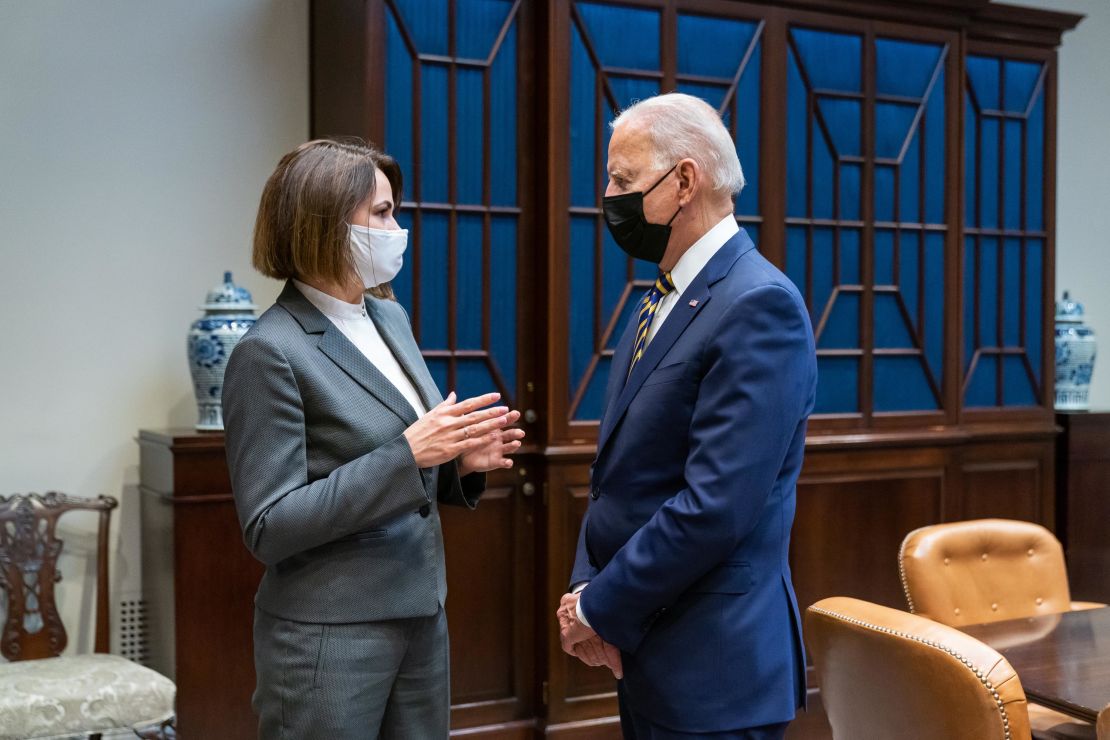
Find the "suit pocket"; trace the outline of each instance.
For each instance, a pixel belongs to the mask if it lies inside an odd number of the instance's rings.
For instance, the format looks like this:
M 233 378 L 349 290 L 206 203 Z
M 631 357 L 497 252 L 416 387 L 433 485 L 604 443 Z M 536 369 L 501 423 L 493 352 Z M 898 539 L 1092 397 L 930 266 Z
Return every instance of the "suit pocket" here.
M 590 523 L 587 517 L 585 525 L 584 542 L 588 564 L 596 570 L 601 570 L 597 560 L 594 556 L 590 544 Z
M 688 371 L 690 366 L 689 362 L 684 361 L 657 368 L 651 372 L 645 380 L 642 387 L 672 382 L 683 379 Z
M 750 591 L 753 585 L 753 578 L 750 563 L 725 563 L 711 570 L 697 582 L 689 591 L 696 593 L 740 594 L 744 594 Z
M 313 678 L 313 688 L 316 689 L 321 685 L 321 675 L 323 666 L 324 657 L 326 653 L 330 632 L 329 624 L 320 625 L 321 629 L 319 641 L 317 647 L 317 652 Z
M 361 531 L 344 537 L 339 541 L 348 542 L 357 542 L 381 539 L 385 537 L 388 533 L 387 528 L 377 528 Z

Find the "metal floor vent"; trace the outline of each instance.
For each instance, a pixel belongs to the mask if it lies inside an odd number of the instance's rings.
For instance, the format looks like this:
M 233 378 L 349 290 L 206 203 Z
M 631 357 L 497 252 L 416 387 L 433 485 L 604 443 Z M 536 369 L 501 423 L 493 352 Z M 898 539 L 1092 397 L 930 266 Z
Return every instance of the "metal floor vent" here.
M 118 643 L 118 654 L 132 661 L 145 666 L 149 665 L 150 655 L 148 637 L 148 618 L 146 601 L 140 598 L 121 599 L 118 606 L 118 614 L 114 623 L 116 628 Z

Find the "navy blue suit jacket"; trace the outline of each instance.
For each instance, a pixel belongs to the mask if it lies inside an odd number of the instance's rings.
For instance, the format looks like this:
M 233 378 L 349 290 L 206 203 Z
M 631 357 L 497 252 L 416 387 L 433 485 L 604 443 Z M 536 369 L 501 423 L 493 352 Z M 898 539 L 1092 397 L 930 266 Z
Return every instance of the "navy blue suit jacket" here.
M 581 601 L 583 612 L 600 637 L 621 649 L 630 708 L 657 724 L 686 732 L 715 732 L 789 721 L 805 698 L 805 675 L 801 625 L 788 563 L 789 538 L 795 511 L 795 485 L 803 460 L 806 420 L 813 407 L 817 375 L 814 340 L 807 310 L 794 284 L 760 255 L 742 229 L 713 256 L 677 301 L 626 382 L 636 318 L 627 327 L 614 357 L 591 482 L 591 500 L 581 531 L 571 584 L 589 580 Z

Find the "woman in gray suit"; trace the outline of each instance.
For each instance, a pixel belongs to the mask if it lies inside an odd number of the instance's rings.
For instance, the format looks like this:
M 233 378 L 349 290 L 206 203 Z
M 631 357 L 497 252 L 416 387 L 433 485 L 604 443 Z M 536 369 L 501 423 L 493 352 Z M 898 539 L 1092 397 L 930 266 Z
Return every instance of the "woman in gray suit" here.
M 484 471 L 513 466 L 508 456 L 519 447 L 524 431 L 510 428 L 520 414 L 498 405 L 495 393 L 458 402 L 453 392 L 443 401 L 414 341 L 406 311 L 392 299 L 389 283 L 400 269 L 408 235 L 393 218 L 403 179 L 392 158 L 364 146 L 317 139 L 284 156 L 263 190 L 254 236 L 253 263 L 266 276 L 287 280 L 281 295 L 237 345 L 228 363 L 223 394 L 228 459 L 236 507 L 248 548 L 267 567 L 256 596 L 254 639 L 260 738 L 390 738 L 419 740 L 448 737 L 449 692 L 443 543 L 437 506 L 441 503 L 474 507 L 485 484 Z

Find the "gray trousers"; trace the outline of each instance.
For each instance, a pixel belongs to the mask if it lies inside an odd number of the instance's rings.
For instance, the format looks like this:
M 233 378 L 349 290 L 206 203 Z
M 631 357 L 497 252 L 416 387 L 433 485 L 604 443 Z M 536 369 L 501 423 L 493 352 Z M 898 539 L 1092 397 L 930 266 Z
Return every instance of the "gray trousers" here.
M 372 740 L 379 737 L 385 740 L 436 740 L 449 737 L 449 651 L 446 616 L 442 608 L 436 616 L 352 624 L 317 624 L 288 621 L 255 609 L 254 648 L 257 685 L 252 704 L 259 717 L 259 740 Z

